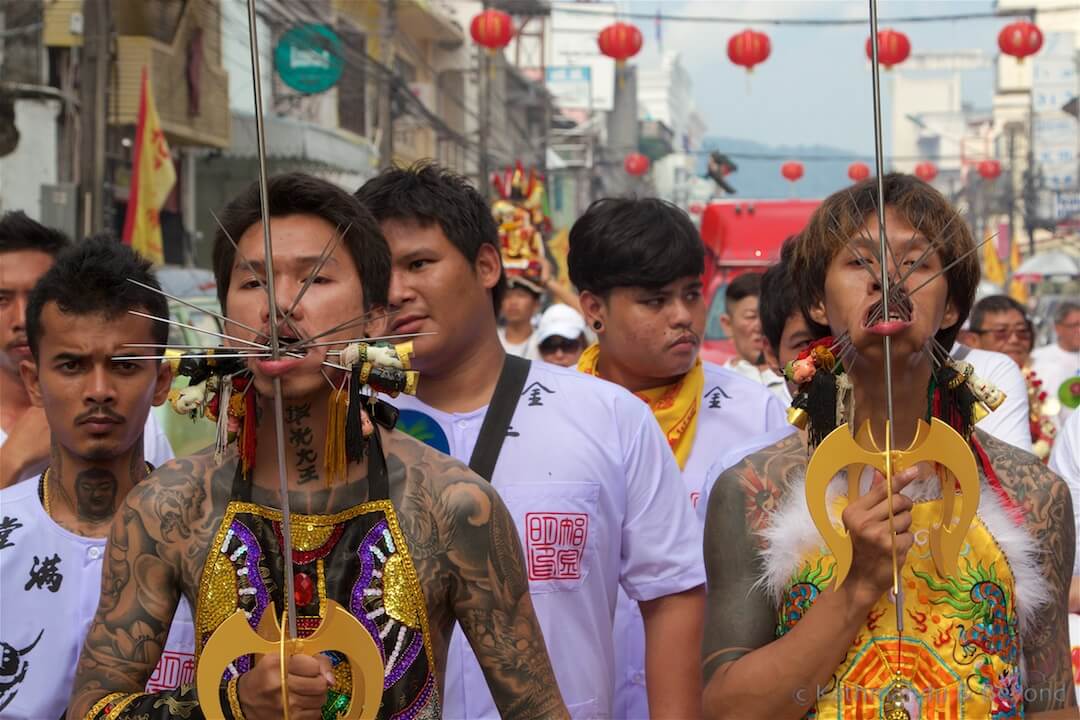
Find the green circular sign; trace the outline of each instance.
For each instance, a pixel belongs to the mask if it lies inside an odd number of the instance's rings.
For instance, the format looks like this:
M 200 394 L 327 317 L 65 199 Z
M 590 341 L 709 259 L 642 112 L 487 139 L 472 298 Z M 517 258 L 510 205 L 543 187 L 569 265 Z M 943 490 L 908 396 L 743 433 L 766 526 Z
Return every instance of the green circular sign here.
M 275 49 L 274 56 L 275 67 L 283 82 L 290 87 L 302 93 L 309 94 L 324 92 L 334 86 L 341 77 L 343 65 L 341 40 L 328 25 L 306 24 L 291 29 L 282 35 Z

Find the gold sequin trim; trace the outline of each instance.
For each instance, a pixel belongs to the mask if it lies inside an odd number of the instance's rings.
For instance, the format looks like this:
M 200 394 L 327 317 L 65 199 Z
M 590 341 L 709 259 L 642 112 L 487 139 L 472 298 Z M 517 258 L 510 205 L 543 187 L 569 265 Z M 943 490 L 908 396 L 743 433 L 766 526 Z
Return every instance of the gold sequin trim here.
M 424 599 L 419 587 L 411 587 L 404 565 L 410 561 L 398 551 L 388 559 L 383 568 L 383 604 L 388 615 L 414 630 L 420 627 L 419 617 L 423 611 Z
M 245 716 L 242 710 L 238 695 L 238 685 L 239 677 L 235 677 L 227 683 L 227 696 L 230 710 L 233 720 L 246 720 Z
M 402 559 L 398 574 L 402 580 L 395 580 L 412 599 L 402 601 L 402 607 L 411 607 L 422 633 L 430 674 L 438 676 L 424 598 L 418 576 L 391 500 L 367 501 L 331 515 L 311 515 L 292 513 L 293 539 L 297 539 L 297 528 L 311 526 L 315 528 L 329 528 L 328 533 L 336 525 L 365 514 L 381 512 L 386 519 L 397 553 Z M 196 658 L 201 654 L 204 635 L 216 629 L 237 607 L 235 586 L 228 600 L 229 610 L 213 624 L 210 620 L 220 615 L 226 596 L 214 592 L 217 573 L 226 571 L 235 584 L 235 570 L 228 557 L 221 554 L 219 550 L 235 516 L 239 514 L 249 514 L 274 522 L 281 522 L 282 512 L 253 503 L 233 501 L 227 506 L 208 555 L 210 566 L 205 566 L 196 603 Z M 320 601 L 325 597 L 324 573 L 320 572 Z
M 85 720 L 96 720 L 102 712 L 106 706 L 110 705 L 114 701 L 124 697 L 126 693 L 117 692 L 108 695 L 99 700 L 96 704 L 94 704 L 85 717 Z
M 321 548 L 330 538 L 334 530 L 334 526 L 319 526 L 311 523 L 294 524 L 292 528 L 293 544 L 294 549 L 307 552 Z

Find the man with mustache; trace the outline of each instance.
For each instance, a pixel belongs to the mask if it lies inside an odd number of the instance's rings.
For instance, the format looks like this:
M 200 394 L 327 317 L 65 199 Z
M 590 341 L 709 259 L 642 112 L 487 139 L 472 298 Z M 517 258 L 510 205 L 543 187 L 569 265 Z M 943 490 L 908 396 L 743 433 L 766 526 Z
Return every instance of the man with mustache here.
M 276 361 L 263 352 L 244 358 L 244 373 L 230 379 L 234 392 L 224 410 L 245 438 L 217 455 L 213 448 L 166 464 L 128 496 L 122 513 L 113 526 L 98 608 L 80 657 L 69 717 L 114 720 L 121 718 L 281 718 L 286 709 L 291 720 L 337 717 L 352 701 L 352 675 L 363 671 L 334 653 L 296 653 L 284 659 L 235 645 L 217 688 L 222 715 L 191 687 L 141 694 L 156 661 L 155 647 L 167 634 L 179 598 L 193 599 L 198 660 L 228 617 L 245 617 L 252 632 L 286 606 L 285 563 L 291 563 L 298 635 L 308 637 L 333 611 L 349 614 L 331 640 L 352 639 L 379 656 L 381 676 L 362 678 L 382 690 L 376 718 L 440 718 L 450 634 L 459 625 L 477 653 L 500 713 L 513 718 L 560 718 L 566 715 L 529 594 L 524 560 L 511 517 L 496 490 L 459 463 L 391 427 L 392 407 L 366 405 L 358 387 L 344 409 L 337 389 L 348 381 L 340 367 L 324 364 L 365 332 L 373 308 L 386 306 L 391 256 L 376 222 L 352 195 L 327 181 L 299 172 L 270 177 L 266 188 L 280 341 L 293 348 Z M 267 338 L 271 329 L 260 183 L 253 183 L 223 208 L 213 254 L 219 297 L 235 347 Z M 280 470 L 287 472 L 293 553 L 285 556 L 280 511 Z M 358 442 L 364 455 L 340 457 L 335 471 L 333 446 Z M 275 421 L 282 421 L 287 434 L 284 467 L 278 464 Z M 131 627 L 143 628 L 149 650 L 130 642 Z M 274 416 L 276 378 L 284 405 L 281 417 Z
M 163 296 L 130 283 L 129 279 L 157 288 L 148 263 L 113 238 L 99 236 L 65 248 L 28 296 L 26 331 L 32 358 L 19 366 L 31 402 L 47 416 L 51 448 L 48 467 L 35 482 L 25 482 L 0 491 L 0 604 L 0 640 L 12 647 L 27 647 L 40 635 L 32 650 L 25 651 L 26 675 L 10 690 L 4 718 L 57 718 L 65 710 L 78 656 L 100 590 L 108 527 L 131 489 L 148 475 L 151 469 L 144 458 L 142 438 L 147 414 L 167 397 L 172 377 L 169 365 L 155 360 L 119 360 L 115 356 L 131 353 L 126 344 L 165 345 L 168 330 L 165 324 L 127 314 L 129 310 L 165 317 L 168 308 Z M 168 636 L 155 645 L 163 660 L 151 688 L 171 687 L 192 680 L 194 643 L 190 611 L 185 601 Z M 137 623 L 128 629 L 133 644 L 147 643 Z
M 763 386 L 698 357 L 708 309 L 701 290 L 705 256 L 698 232 L 682 210 L 660 199 L 612 199 L 597 200 L 574 224 L 569 235 L 569 275 L 579 292 L 584 316 L 599 340 L 580 357 L 577 369 L 625 387 L 650 408 L 678 462 L 691 506 L 697 504 L 709 466 L 723 451 L 773 429 L 788 426 L 782 404 Z M 616 612 L 616 655 L 618 659 L 614 717 L 648 718 L 645 633 L 638 604 L 621 592 Z
M 26 336 L 26 308 L 30 292 L 40 277 L 51 267 L 58 252 L 70 243 L 63 233 L 35 222 L 20 211 L 11 211 L 0 217 L 0 447 L 0 488 L 34 477 L 45 467 L 49 458 L 49 430 L 43 409 L 33 406 L 19 373 L 19 364 L 32 358 Z M 144 452 L 148 461 L 156 465 L 173 457 L 171 446 L 151 413 L 147 418 L 144 436 Z
M 646 405 L 622 388 L 587 377 L 573 369 L 507 357 L 496 332 L 496 311 L 505 282 L 494 219 L 483 197 L 463 178 L 431 164 L 386 170 L 356 193 L 381 223 L 394 257 L 389 302 L 395 312 L 391 333 L 432 333 L 416 339 L 415 367 L 423 373 L 416 398 L 401 398 L 402 424 L 434 446 L 483 471 L 506 500 L 525 547 L 530 588 L 563 697 L 572 717 L 611 717 L 613 686 L 618 662 L 613 643 L 613 615 L 619 586 L 641 604 L 648 638 L 649 702 L 656 717 L 693 718 L 700 714 L 700 673 L 687 659 L 700 642 L 701 536 L 679 479 L 677 464 Z M 481 669 L 459 636 L 452 645 L 447 674 L 446 716 L 456 718 L 494 718 L 498 712 L 485 687 Z
M 762 277 L 760 273 L 749 271 L 740 275 L 730 282 L 724 290 L 725 308 L 720 317 L 720 322 L 724 331 L 732 340 L 737 353 L 724 366 L 766 387 L 784 401 L 788 400 L 783 376 L 775 372 L 768 366 L 764 353 L 765 345 L 759 311 Z

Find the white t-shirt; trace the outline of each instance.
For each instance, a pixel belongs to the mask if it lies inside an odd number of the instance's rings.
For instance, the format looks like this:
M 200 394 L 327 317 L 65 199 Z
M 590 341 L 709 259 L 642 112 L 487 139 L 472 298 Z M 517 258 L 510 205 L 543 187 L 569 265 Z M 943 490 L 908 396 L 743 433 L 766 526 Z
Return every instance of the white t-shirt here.
M 6 719 L 53 720 L 65 711 L 83 641 L 98 607 L 106 539 L 81 537 L 60 526 L 46 514 L 38 496 L 38 482 L 23 482 L 0 491 L 0 641 L 4 655 L 4 681 L 16 680 L 14 685 L 0 692 L 0 715 Z M 194 631 L 190 608 L 181 597 L 161 658 L 146 688 L 151 691 L 167 690 L 194 681 Z M 139 641 L 137 628 L 127 628 L 135 641 Z M 12 666 L 9 677 L 7 663 L 17 658 L 17 666 Z
M 1080 550 L 1080 413 L 1073 413 L 1065 421 L 1054 442 L 1048 464 L 1050 469 L 1057 474 L 1068 484 L 1071 494 L 1078 541 L 1078 550 Z M 1080 575 L 1080 551 L 1074 557 L 1074 575 Z
M 1027 387 L 1021 370 L 1010 357 L 1001 353 L 973 348 L 958 343 L 953 346 L 952 357 L 971 363 L 977 376 L 993 384 L 1006 394 L 1006 399 L 1001 405 L 978 423 L 977 427 L 998 439 L 1030 453 L 1032 448 Z
M 704 583 L 701 531 L 688 503 L 674 456 L 647 405 L 624 389 L 571 369 L 533 362 L 494 472 L 493 482 L 517 525 L 526 559 L 532 599 L 564 701 L 574 718 L 611 718 L 615 667 L 612 620 L 619 586 L 636 600 L 648 600 L 693 589 Z M 395 401 L 402 413 L 397 427 L 466 463 L 471 457 L 487 407 L 466 413 L 444 413 L 404 395 Z M 479 666 L 462 632 L 456 629 L 449 649 L 443 710 L 446 718 L 495 718 L 499 716 Z
M 518 343 L 511 343 L 507 340 L 505 327 L 499 327 L 497 331 L 500 341 L 505 351 L 509 354 L 532 360 L 540 360 L 539 348 L 539 344 L 537 340 L 537 332 L 534 330 L 525 341 Z
M 167 437 L 151 411 L 148 415 L 144 428 L 144 459 L 155 468 L 174 458 L 174 453 Z M 20 477 L 15 484 L 19 484 L 26 480 L 38 477 L 41 471 L 40 467 Z M 0 447 L 6 442 L 7 434 L 4 430 L 0 429 Z
M 785 378 L 767 367 L 761 369 L 738 356 L 728 360 L 724 367 L 756 383 L 764 386 L 782 402 L 790 405 L 791 397 L 787 387 Z
M 1063 382 L 1071 377 L 1080 376 L 1080 353 L 1071 353 L 1063 349 L 1056 342 L 1034 350 L 1031 354 L 1031 365 L 1038 378 L 1044 382 L 1042 387 L 1051 397 L 1056 397 Z M 1062 406 L 1060 413 L 1053 419 L 1056 427 L 1060 430 L 1068 417 L 1074 413 L 1073 409 Z
M 740 445 L 754 437 L 775 428 L 793 429 L 787 422 L 784 406 L 764 385 L 752 379 L 748 379 L 725 367 L 706 362 L 703 366 L 705 381 L 693 447 L 682 474 L 692 507 L 697 506 L 704 486 L 711 486 L 708 471 L 718 456 L 724 454 L 734 445 Z M 643 619 L 638 604 L 620 590 L 615 617 L 615 652 L 618 659 L 613 717 L 636 720 L 649 718 L 645 670 L 645 640 Z

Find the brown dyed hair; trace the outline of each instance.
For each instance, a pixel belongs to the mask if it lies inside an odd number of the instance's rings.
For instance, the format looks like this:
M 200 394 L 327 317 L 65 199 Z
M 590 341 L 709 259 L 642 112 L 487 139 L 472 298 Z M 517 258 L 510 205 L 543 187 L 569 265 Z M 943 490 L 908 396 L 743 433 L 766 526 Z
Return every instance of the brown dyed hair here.
M 945 272 L 949 296 L 959 314 L 957 322 L 951 327 L 939 329 L 936 338 L 945 348 L 951 348 L 972 306 L 980 276 L 980 268 L 972 234 L 965 221 L 937 190 L 914 176 L 889 172 L 884 179 L 884 201 L 914 229 L 920 232 L 935 246 L 944 268 L 968 252 L 965 257 Z M 827 268 L 837 254 L 843 251 L 848 240 L 857 236 L 867 220 L 877 212 L 877 187 L 875 178 L 869 178 L 828 197 L 814 213 L 796 242 L 792 256 L 791 275 L 796 281 L 799 305 L 805 315 L 823 300 Z

